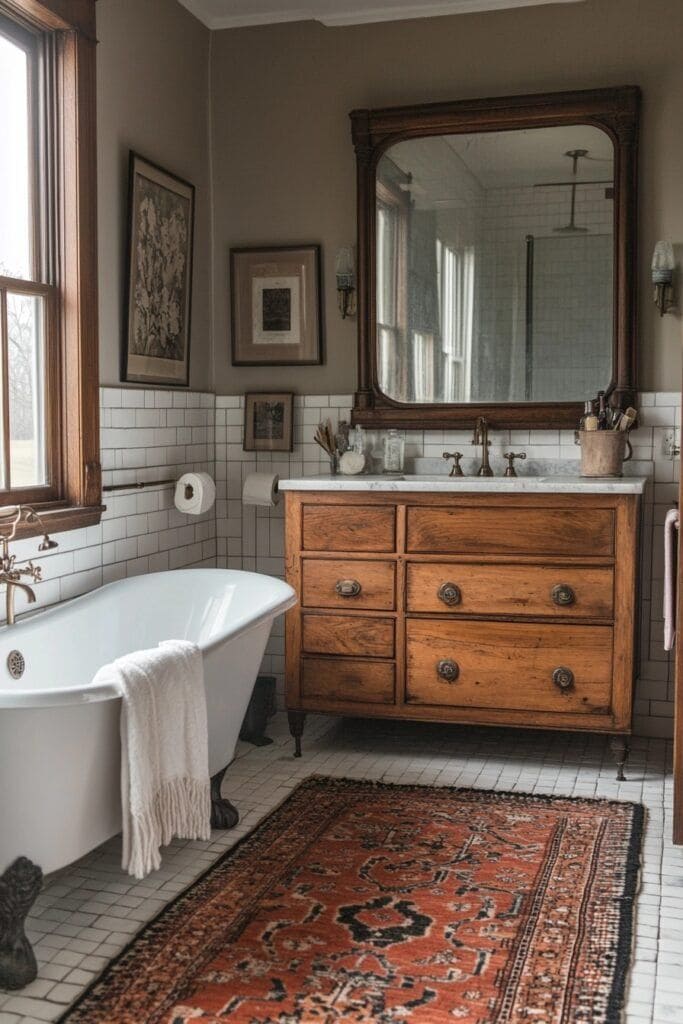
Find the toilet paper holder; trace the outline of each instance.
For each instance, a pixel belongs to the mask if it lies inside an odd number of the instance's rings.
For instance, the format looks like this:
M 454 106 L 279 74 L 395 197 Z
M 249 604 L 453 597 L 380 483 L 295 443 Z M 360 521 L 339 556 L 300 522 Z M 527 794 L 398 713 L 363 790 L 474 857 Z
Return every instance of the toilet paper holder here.
M 125 490 L 133 490 L 142 489 L 148 487 L 175 486 L 177 482 L 176 478 L 169 478 L 161 480 L 151 480 L 147 481 L 103 486 L 102 491 L 108 493 Z M 186 500 L 190 500 L 194 495 L 194 488 L 190 484 L 186 485 L 184 495 Z

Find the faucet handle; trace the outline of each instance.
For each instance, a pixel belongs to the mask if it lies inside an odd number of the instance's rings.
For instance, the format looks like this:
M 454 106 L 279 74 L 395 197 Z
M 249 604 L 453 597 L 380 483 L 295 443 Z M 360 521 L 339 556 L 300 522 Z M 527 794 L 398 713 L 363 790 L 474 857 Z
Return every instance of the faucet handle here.
M 451 453 L 447 452 L 443 452 L 442 459 L 453 459 L 454 463 L 451 468 L 449 476 L 454 477 L 460 477 L 464 476 L 460 463 L 461 458 L 463 457 L 463 453 L 459 452 L 455 452 Z
M 526 453 L 520 453 L 508 452 L 504 453 L 503 457 L 508 460 L 508 465 L 504 473 L 504 477 L 518 477 L 514 467 L 514 459 L 526 460 Z
M 36 583 L 42 581 L 42 566 L 35 566 L 31 559 L 21 571 L 25 575 L 30 576 Z

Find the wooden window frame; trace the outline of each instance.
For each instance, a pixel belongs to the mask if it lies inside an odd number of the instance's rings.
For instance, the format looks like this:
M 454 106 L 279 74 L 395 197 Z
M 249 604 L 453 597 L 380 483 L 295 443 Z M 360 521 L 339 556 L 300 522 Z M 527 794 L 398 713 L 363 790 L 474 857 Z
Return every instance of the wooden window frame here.
M 0 0 L 0 12 L 43 38 L 51 48 L 50 120 L 54 122 L 56 135 L 47 157 L 53 164 L 48 215 L 54 226 L 40 248 L 50 248 L 51 268 L 41 267 L 42 284 L 0 278 L 0 292 L 43 294 L 52 306 L 54 328 L 46 339 L 46 448 L 51 487 L 0 492 L 0 503 L 30 503 L 42 515 L 50 532 L 58 532 L 94 525 L 100 521 L 102 508 L 99 424 L 96 139 L 96 51 L 95 0 Z M 33 536 L 40 532 L 34 525 L 22 524 L 19 536 Z
M 410 201 L 407 194 L 379 179 L 376 184 L 377 204 L 393 211 L 395 219 L 394 258 L 394 322 L 390 324 L 378 324 L 378 330 L 383 329 L 392 332 L 395 348 L 407 345 L 408 309 L 407 311 L 408 237 Z M 401 363 L 404 376 L 401 386 L 405 387 L 408 374 L 404 359 Z

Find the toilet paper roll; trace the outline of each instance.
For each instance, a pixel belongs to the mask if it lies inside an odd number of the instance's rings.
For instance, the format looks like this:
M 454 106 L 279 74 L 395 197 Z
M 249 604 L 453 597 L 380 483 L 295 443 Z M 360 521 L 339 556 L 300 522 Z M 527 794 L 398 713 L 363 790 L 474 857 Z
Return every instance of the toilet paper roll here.
M 278 487 L 279 478 L 277 474 L 261 473 L 252 473 L 247 476 L 244 482 L 242 500 L 244 505 L 267 507 L 273 507 L 279 502 L 280 498 Z
M 214 481 L 208 473 L 201 472 L 195 473 L 185 473 L 177 482 L 174 501 L 176 509 L 184 513 L 192 515 L 199 515 L 209 510 L 214 504 L 216 491 Z

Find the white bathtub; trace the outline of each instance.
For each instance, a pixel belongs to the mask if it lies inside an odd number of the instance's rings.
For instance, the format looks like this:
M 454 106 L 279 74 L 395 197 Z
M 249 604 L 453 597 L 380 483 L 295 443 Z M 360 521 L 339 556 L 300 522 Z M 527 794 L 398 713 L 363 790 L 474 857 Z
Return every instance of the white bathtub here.
M 162 639 L 186 639 L 197 643 L 203 652 L 209 728 L 210 774 L 218 773 L 232 759 L 238 735 L 274 618 L 296 602 L 294 591 L 283 581 L 253 573 L 214 569 L 196 569 L 160 573 L 112 583 L 92 593 L 0 631 L 0 873 L 19 855 L 27 856 L 47 873 L 65 866 L 121 830 L 119 697 L 111 687 L 94 687 L 91 681 L 99 667 L 128 652 L 155 645 Z M 8 672 L 7 659 L 11 651 L 19 650 L 27 662 L 23 676 L 15 681 Z

